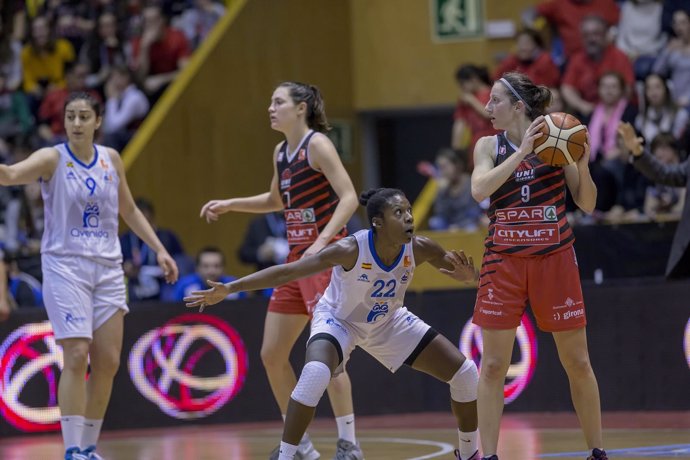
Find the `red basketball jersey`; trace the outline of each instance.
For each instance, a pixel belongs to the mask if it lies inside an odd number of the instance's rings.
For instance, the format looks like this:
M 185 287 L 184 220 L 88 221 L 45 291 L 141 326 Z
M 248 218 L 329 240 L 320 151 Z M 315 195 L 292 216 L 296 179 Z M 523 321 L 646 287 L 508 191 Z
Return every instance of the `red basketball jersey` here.
M 314 134 L 313 130 L 306 136 L 293 156 L 289 159 L 287 142 L 283 142 L 277 157 L 277 170 L 279 182 L 279 189 L 284 208 L 287 236 L 290 247 L 288 262 L 299 259 L 304 251 L 315 242 L 318 236 L 330 220 L 339 202 L 338 196 L 331 186 L 324 174 L 312 168 L 309 162 L 309 142 Z M 337 240 L 347 235 L 347 231 L 344 226 L 335 236 L 332 241 Z
M 565 249 L 574 243 L 574 234 L 567 221 L 565 209 L 565 174 L 563 168 L 551 166 L 540 161 L 533 152 L 526 156 L 507 181 L 495 192 L 491 195 L 488 215 L 490 220 L 489 231 L 485 243 L 486 248 L 490 251 L 518 256 L 535 256 L 549 254 Z M 508 141 L 504 133 L 497 135 L 496 167 L 504 161 L 518 149 Z

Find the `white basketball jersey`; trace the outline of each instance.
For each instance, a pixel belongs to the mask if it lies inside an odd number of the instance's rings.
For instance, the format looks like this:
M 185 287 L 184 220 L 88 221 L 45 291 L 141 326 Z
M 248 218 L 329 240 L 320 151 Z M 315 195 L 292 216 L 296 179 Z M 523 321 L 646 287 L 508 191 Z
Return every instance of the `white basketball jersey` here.
M 403 306 L 406 289 L 411 282 L 415 266 L 412 242 L 405 244 L 391 266 L 387 266 L 379 259 L 374 247 L 373 234 L 372 230 L 361 230 L 352 235 L 357 241 L 359 252 L 356 264 L 350 271 L 345 271 L 341 265 L 333 268 L 330 283 L 319 302 L 331 308 L 334 317 L 353 323 L 375 324 L 383 322 L 392 316 L 392 312 Z
M 54 146 L 60 155 L 58 166 L 49 181 L 41 181 L 41 186 L 45 212 L 45 227 L 42 239 L 41 252 L 47 254 L 81 256 L 108 264 L 119 264 L 123 260 L 118 235 L 118 193 L 119 177 L 104 146 L 94 145 L 95 154 L 91 164 L 84 164 L 73 154 L 66 143 Z

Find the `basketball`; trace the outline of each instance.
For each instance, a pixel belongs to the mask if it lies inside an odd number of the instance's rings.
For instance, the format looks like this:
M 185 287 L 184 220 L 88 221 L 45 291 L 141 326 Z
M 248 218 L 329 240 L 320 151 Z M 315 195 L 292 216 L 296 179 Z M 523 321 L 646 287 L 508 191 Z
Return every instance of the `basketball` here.
M 541 131 L 544 135 L 535 139 L 533 149 L 541 161 L 556 167 L 561 167 L 566 165 L 575 163 L 585 152 L 586 134 L 586 127 L 582 125 L 578 119 L 571 115 L 563 112 L 557 112 L 545 115 L 545 125 Z

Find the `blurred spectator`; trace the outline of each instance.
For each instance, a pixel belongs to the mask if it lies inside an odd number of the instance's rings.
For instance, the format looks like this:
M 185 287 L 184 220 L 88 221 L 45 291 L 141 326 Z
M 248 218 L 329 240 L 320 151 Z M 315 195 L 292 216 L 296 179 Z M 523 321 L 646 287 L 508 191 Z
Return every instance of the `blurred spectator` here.
M 178 21 L 174 21 L 174 26 L 183 31 L 192 49 L 196 49 L 207 36 L 218 21 L 225 13 L 225 8 L 220 2 L 213 0 L 194 0 L 194 6 L 185 10 L 181 15 Z
M 86 78 L 88 74 L 88 65 L 81 63 L 74 63 L 67 66 L 66 75 L 66 88 L 54 88 L 49 90 L 41 102 L 38 112 L 38 117 L 40 124 L 38 128 L 38 133 L 45 145 L 53 145 L 65 141 L 66 137 L 64 123 L 64 111 L 65 103 L 72 92 L 83 91 L 88 93 L 98 101 L 100 102 L 101 98 L 100 94 L 93 90 L 88 90 L 86 86 Z
M 104 119 L 102 129 L 104 135 L 103 143 L 121 152 L 129 141 L 137 128 L 148 112 L 149 108 L 149 103 L 144 93 L 133 84 L 129 68 L 125 66 L 115 66 L 105 86 L 106 99 Z
M 418 167 L 419 172 L 427 171 L 432 173 L 438 185 L 438 189 L 434 203 L 434 211 L 429 220 L 429 229 L 434 230 L 452 230 L 475 231 L 479 225 L 484 212 L 471 195 L 471 184 L 470 175 L 467 169 L 467 152 L 456 152 L 451 149 L 442 149 L 437 155 L 435 161 L 435 172 L 428 168 Z
M 566 61 L 583 49 L 580 30 L 582 21 L 588 16 L 596 15 L 603 19 L 607 26 L 615 26 L 619 21 L 619 8 L 614 0 L 548 0 L 537 5 L 535 11 L 536 15 L 543 17 L 556 31 L 563 44 Z M 532 21 L 527 20 L 528 24 Z
M 13 254 L 5 253 L 3 260 L 3 265 L 7 272 L 7 280 L 9 292 L 18 307 L 43 307 L 43 302 L 42 287 L 40 282 L 34 277 L 27 273 L 21 271 L 17 259 L 17 255 Z
M 225 257 L 221 250 L 215 247 L 205 247 L 197 254 L 196 263 L 196 272 L 180 278 L 178 282 L 175 284 L 172 298 L 164 300 L 181 301 L 192 292 L 210 288 L 207 284 L 208 280 L 216 282 L 227 283 L 237 279 L 224 273 L 225 265 Z M 246 297 L 246 292 L 231 293 L 225 298 L 228 300 L 233 300 Z
M 631 125 L 621 124 L 619 131 L 626 149 L 632 153 L 635 167 L 651 180 L 657 183 L 672 187 L 685 187 L 685 201 L 681 217 L 672 244 L 671 251 L 667 265 L 666 274 L 667 278 L 684 278 L 690 276 L 690 161 L 686 160 L 679 164 L 664 164 L 643 148 L 643 139 L 638 137 Z
M 238 257 L 244 263 L 254 265 L 255 270 L 258 271 L 271 266 L 284 263 L 289 252 L 289 248 L 286 237 L 286 229 L 284 215 L 282 211 L 259 215 L 252 220 L 248 227 L 243 241 L 238 251 Z
M 22 66 L 21 57 L 22 47 L 20 42 L 13 39 L 10 30 L 6 30 L 3 24 L 0 28 L 0 73 L 4 78 L 4 83 L 0 90 L 5 91 L 14 92 L 20 88 L 22 80 Z
M 6 266 L 3 262 L 0 266 L 0 322 L 4 321 L 8 319 L 13 309 L 13 306 L 10 300 L 10 297 L 8 285 L 8 278 Z M 4 258 L 4 254 L 0 250 L 0 256 Z
M 180 69 L 185 65 L 190 54 L 189 44 L 183 33 L 167 25 L 166 20 L 159 6 L 151 5 L 143 9 L 143 30 L 141 36 L 133 39 L 132 44 L 133 69 L 143 85 L 144 90 L 151 100 L 155 102 L 167 86 L 177 75 Z
M 553 88 L 549 88 L 552 96 L 551 100 L 551 104 L 547 107 L 546 111 L 547 113 L 564 112 L 570 112 L 565 104 L 560 89 L 556 87 L 551 87 Z
M 75 60 L 75 52 L 70 42 L 66 40 L 54 38 L 48 20 L 41 15 L 33 19 L 31 26 L 31 36 L 28 43 L 24 47 L 21 54 L 24 77 L 23 87 L 25 92 L 37 101 L 41 99 L 48 89 L 55 88 L 63 88 L 65 84 L 65 65 Z M 33 104 L 37 107 L 37 103 Z
M 635 128 L 643 137 L 648 142 L 655 138 L 660 132 L 671 132 L 677 139 L 681 138 L 688 122 L 688 112 L 677 105 L 673 99 L 666 81 L 660 75 L 652 73 L 645 78 L 644 89 L 644 94 L 642 110 L 635 119 Z
M 674 98 L 677 103 L 682 107 L 686 107 L 690 106 L 690 18 L 689 13 L 683 10 L 678 10 L 673 15 L 673 29 L 676 35 L 663 50 L 654 64 L 653 71 L 663 76 L 670 76 Z
M 619 142 L 617 130 L 620 122 L 632 122 L 635 117 L 635 108 L 629 105 L 626 97 L 625 82 L 621 76 L 614 72 L 606 72 L 600 79 L 598 85 L 599 97 L 600 101 L 595 107 L 590 120 L 582 120 L 587 123 L 590 136 L 591 161 L 595 163 L 591 167 L 591 173 L 598 190 L 596 209 L 600 211 L 610 211 L 615 205 L 619 205 L 624 210 L 637 209 L 642 210 L 644 199 L 644 184 L 637 180 L 634 169 L 629 168 L 628 155 Z
M 112 12 L 105 12 L 98 17 L 98 24 L 97 28 L 91 35 L 89 39 L 80 50 L 79 61 L 88 64 L 90 73 L 86 81 L 88 87 L 101 90 L 111 72 L 114 67 L 127 64 L 120 33 L 117 27 L 117 18 Z
M 553 61 L 548 53 L 544 51 L 544 44 L 542 39 L 538 32 L 530 29 L 527 29 L 520 32 L 516 38 L 516 50 L 515 54 L 509 56 L 500 63 L 494 74 L 494 80 L 500 79 L 503 74 L 508 72 L 515 71 L 525 74 L 536 84 L 551 87 L 559 86 L 560 80 L 560 71 Z
M 5 74 L 0 71 L 0 138 L 7 139 L 13 139 L 17 142 L 23 142 L 27 140 L 33 128 L 33 120 L 28 103 L 23 93 L 15 89 L 13 90 L 6 85 L 7 79 Z
M 20 187 L 12 187 L 12 197 L 5 210 L 5 235 L 4 246 L 10 252 L 25 255 L 37 255 L 40 251 L 40 245 L 44 227 L 44 209 L 39 181 Z
M 662 24 L 662 30 L 669 35 L 673 35 L 674 33 L 672 25 L 673 19 L 673 15 L 676 11 L 681 10 L 685 10 L 690 16 L 690 3 L 686 0 L 663 0 L 663 9 L 661 22 Z
M 645 214 L 652 218 L 656 218 L 662 215 L 667 218 L 672 218 L 679 219 L 684 205 L 684 191 L 682 187 L 674 187 L 662 184 L 657 184 L 647 188 L 647 192 L 644 206 Z M 664 133 L 662 132 L 652 140 L 650 150 L 652 155 L 657 159 L 659 163 L 666 165 L 678 165 L 680 162 L 680 147 L 676 138 L 670 133 Z
M 485 107 L 490 98 L 491 82 L 486 68 L 470 64 L 465 64 L 460 66 L 456 72 L 456 80 L 460 94 L 455 108 L 451 144 L 454 149 L 467 149 L 471 152 L 477 140 L 482 136 L 495 134 Z
M 587 116 L 591 114 L 597 101 L 597 82 L 605 72 L 617 72 L 623 77 L 628 88 L 632 88 L 635 81 L 632 66 L 627 56 L 612 45 L 607 43 L 607 24 L 601 17 L 589 16 L 581 23 L 582 40 L 584 45 L 584 49 L 573 55 L 564 74 L 561 89 L 566 104 L 576 111 L 579 116 Z
M 616 46 L 627 55 L 632 62 L 637 80 L 643 80 L 651 71 L 655 58 L 667 42 L 667 34 L 662 31 L 661 18 L 663 6 L 661 0 L 626 0 L 621 7 L 621 18 L 619 24 L 616 41 Z
M 120 236 L 120 240 L 123 257 L 123 266 L 124 272 L 128 279 L 129 296 L 130 300 L 156 300 L 161 298 L 161 291 L 165 283 L 162 271 L 158 265 L 155 252 L 133 232 L 130 230 Z M 181 274 L 191 272 L 190 263 L 177 236 L 171 230 L 158 228 L 155 221 L 155 211 L 152 203 L 145 199 L 139 197 L 135 203 L 149 222 L 163 245 L 176 262 Z
M 73 46 L 75 50 L 79 50 L 86 39 L 94 29 L 95 23 L 89 16 L 91 5 L 87 2 L 79 0 L 60 0 L 55 9 L 54 8 L 56 36 L 68 40 Z

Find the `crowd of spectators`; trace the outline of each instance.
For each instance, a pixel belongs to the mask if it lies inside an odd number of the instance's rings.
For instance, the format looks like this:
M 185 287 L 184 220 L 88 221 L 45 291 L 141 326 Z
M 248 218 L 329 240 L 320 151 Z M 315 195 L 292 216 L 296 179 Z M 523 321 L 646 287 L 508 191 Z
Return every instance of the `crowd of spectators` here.
M 685 161 L 690 147 L 690 2 L 665 0 L 545 0 L 523 13 L 524 29 L 516 35 L 513 52 L 498 62 L 490 80 L 483 77 L 486 70 L 465 61 L 455 74 L 460 88 L 450 145 L 455 149 L 467 148 L 471 152 L 476 138 L 492 133 L 491 127 L 482 116 L 490 85 L 505 72 L 516 71 L 524 73 L 537 83 L 550 87 L 555 100 L 549 111 L 564 111 L 575 115 L 587 126 L 591 137 L 590 169 L 598 189 L 597 206 L 593 216 L 571 215 L 574 223 L 633 222 L 665 218 L 679 218 L 682 207 L 683 191 L 654 186 L 635 168 L 617 130 L 621 123 L 631 123 L 644 140 L 650 152 L 666 163 Z M 439 221 L 434 214 L 429 222 L 435 229 Z M 469 216 L 458 215 L 448 221 L 459 221 Z M 478 77 L 468 81 L 471 69 Z M 444 194 L 439 194 L 438 201 L 445 201 Z
M 202 42 L 226 10 L 223 0 L 5 0 L 0 2 L 0 161 L 9 164 L 22 160 L 38 148 L 65 142 L 63 105 L 71 91 L 85 91 L 102 103 L 103 119 L 96 141 L 122 151 L 155 102 L 184 66 L 191 54 Z M 6 299 L 0 297 L 0 310 L 5 311 L 7 305 L 43 305 L 40 293 L 40 243 L 43 227 L 43 208 L 40 185 L 36 183 L 25 187 L 0 187 L 0 248 L 4 261 L 0 275 L 7 283 L 11 295 Z M 125 234 L 122 238 L 131 299 L 158 299 L 162 294 L 156 273 L 151 273 L 145 247 Z M 172 254 L 187 273 L 194 272 L 194 261 L 186 255 L 174 235 L 166 241 Z M 153 210 L 149 203 L 143 203 L 147 210 Z

